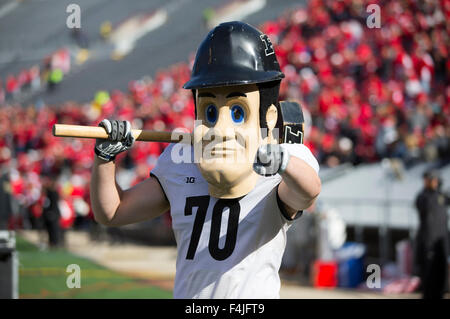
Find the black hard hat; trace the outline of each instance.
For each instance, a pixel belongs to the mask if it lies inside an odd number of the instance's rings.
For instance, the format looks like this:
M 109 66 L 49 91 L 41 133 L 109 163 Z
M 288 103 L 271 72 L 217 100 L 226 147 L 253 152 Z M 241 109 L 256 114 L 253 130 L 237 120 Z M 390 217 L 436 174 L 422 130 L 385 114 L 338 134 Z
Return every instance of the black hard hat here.
M 429 169 L 423 173 L 423 178 L 432 179 L 436 178 L 439 179 L 441 178 L 439 171 L 435 169 Z
M 255 28 L 246 23 L 234 21 L 221 24 L 210 31 L 199 47 L 195 60 L 190 81 L 184 84 L 184 89 L 194 89 L 212 87 L 259 83 L 280 80 L 285 77 L 280 68 L 272 44 L 267 36 Z

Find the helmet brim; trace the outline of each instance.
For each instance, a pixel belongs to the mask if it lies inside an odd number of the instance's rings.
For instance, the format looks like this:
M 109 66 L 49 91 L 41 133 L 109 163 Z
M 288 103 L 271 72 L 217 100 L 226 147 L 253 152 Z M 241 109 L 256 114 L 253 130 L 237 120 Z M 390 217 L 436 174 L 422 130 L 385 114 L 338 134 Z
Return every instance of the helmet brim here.
M 192 77 L 189 81 L 184 84 L 183 88 L 188 89 L 194 89 L 218 87 L 262 83 L 284 79 L 284 73 L 277 71 L 267 71 L 263 72 L 251 70 L 240 70 L 238 69 L 234 70 L 229 68 L 218 71 L 211 70 L 207 72 L 202 72 L 201 75 Z

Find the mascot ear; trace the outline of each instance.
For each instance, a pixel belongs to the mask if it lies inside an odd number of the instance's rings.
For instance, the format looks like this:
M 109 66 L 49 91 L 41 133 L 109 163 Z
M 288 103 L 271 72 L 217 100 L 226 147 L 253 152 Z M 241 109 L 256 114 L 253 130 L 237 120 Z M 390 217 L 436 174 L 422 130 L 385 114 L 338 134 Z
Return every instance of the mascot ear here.
M 278 112 L 276 107 L 272 104 L 268 109 L 266 115 L 266 120 L 268 131 L 268 143 L 274 143 L 274 139 L 276 141 L 277 139 L 273 137 L 273 130 L 275 127 L 277 122 L 278 116 Z

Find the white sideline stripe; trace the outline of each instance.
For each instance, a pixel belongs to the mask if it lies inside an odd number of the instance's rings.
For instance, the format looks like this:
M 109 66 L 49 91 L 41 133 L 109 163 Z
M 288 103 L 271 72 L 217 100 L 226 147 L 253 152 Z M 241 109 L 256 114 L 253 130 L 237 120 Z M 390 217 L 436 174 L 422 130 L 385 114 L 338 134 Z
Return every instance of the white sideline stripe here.
M 15 1 L 10 2 L 6 4 L 0 8 L 0 19 L 2 18 L 15 9 L 19 4 L 18 2 L 14 0 Z
M 167 20 L 167 14 L 166 10 L 158 10 L 154 15 L 141 25 L 139 23 L 139 17 L 133 18 L 129 21 L 125 22 L 111 37 L 111 42 L 115 43 L 115 52 L 120 54 L 125 55 L 132 51 L 137 41 L 142 37 L 148 33 L 158 28 L 164 24 Z
M 231 10 L 231 12 L 227 12 L 212 19 L 208 24 L 211 29 L 221 23 L 230 21 L 241 20 L 246 17 L 261 10 L 266 4 L 266 0 L 251 0 L 243 4 L 236 4 L 234 3 L 230 5 L 230 9 L 234 6 L 236 7 Z M 228 7 L 224 10 L 227 11 Z

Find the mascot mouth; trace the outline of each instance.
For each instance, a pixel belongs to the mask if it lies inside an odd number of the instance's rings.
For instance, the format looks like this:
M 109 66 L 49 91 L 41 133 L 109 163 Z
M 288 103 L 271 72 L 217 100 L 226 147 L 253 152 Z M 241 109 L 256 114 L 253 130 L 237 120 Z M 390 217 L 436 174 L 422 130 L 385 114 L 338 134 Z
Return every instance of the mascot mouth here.
M 219 155 L 224 155 L 224 156 L 228 155 L 232 155 L 236 153 L 236 149 L 220 147 L 216 147 L 211 150 L 211 154 L 212 156 Z

